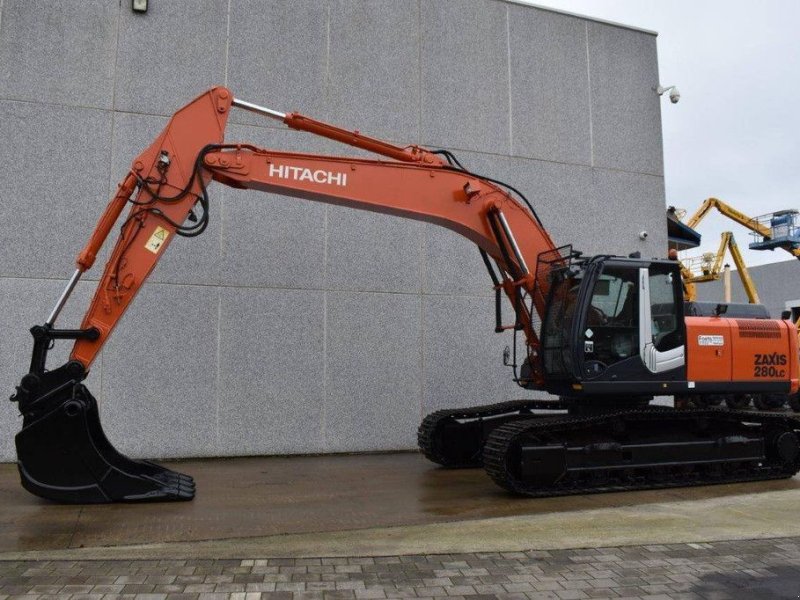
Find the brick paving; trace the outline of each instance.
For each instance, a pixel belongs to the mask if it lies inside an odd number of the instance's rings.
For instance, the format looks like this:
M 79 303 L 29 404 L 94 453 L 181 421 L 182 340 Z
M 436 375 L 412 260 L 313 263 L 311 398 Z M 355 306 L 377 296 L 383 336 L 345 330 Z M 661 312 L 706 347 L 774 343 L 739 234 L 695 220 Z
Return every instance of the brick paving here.
M 200 560 L 14 561 L 0 561 L 0 600 L 110 600 L 114 599 L 171 600 L 356 600 L 414 598 L 437 600 L 574 600 L 593 598 L 702 599 L 706 600 L 800 598 L 800 537 L 783 539 L 565 550 L 363 558 Z

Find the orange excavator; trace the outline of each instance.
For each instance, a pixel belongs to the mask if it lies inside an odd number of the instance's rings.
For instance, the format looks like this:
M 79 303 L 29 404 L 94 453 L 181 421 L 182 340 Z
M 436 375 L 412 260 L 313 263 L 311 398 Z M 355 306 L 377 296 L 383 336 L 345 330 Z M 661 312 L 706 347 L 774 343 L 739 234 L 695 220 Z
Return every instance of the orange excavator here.
M 513 331 L 514 343 L 505 360 L 520 387 L 552 393 L 554 400 L 526 400 L 436 412 L 425 418 L 417 431 L 421 450 L 433 461 L 447 467 L 483 466 L 497 484 L 519 494 L 539 496 L 786 478 L 800 470 L 800 420 L 790 415 L 649 406 L 654 395 L 682 398 L 735 391 L 743 393 L 795 393 L 798 388 L 798 340 L 792 322 L 739 315 L 735 306 L 684 302 L 678 261 L 604 255 L 587 257 L 567 246 L 556 246 L 528 201 L 510 186 L 466 170 L 450 151 L 401 147 L 295 113 L 286 114 L 236 99 L 228 88 L 214 87 L 177 112 L 151 146 L 135 159 L 77 260 L 77 269 L 44 324 L 30 329 L 34 339 L 31 366 L 12 396 L 24 418 L 16 443 L 22 485 L 33 494 L 64 502 L 189 500 L 195 495 L 193 479 L 148 461 L 130 459 L 117 451 L 103 433 L 96 400 L 83 384 L 92 363 L 161 256 L 176 236 L 198 236 L 209 222 L 209 182 L 352 207 L 430 222 L 461 234 L 477 244 L 495 291 L 496 331 Z M 233 108 L 246 110 L 302 130 L 380 155 L 382 160 L 284 152 L 224 141 L 225 125 Z M 101 247 L 127 206 L 131 206 L 80 329 L 56 329 L 55 322 L 82 273 L 91 268 Z M 51 370 L 46 369 L 47 352 L 56 340 L 75 340 L 69 362 Z M 503 322 L 503 305 L 511 312 L 508 324 Z

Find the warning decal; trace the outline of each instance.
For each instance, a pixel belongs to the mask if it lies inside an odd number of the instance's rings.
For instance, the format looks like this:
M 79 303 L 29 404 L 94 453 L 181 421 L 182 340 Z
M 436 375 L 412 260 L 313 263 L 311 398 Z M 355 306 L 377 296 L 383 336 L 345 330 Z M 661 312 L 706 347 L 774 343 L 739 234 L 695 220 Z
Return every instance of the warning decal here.
M 159 226 L 156 229 L 150 237 L 144 247 L 156 255 L 165 242 L 169 234 L 167 230 Z

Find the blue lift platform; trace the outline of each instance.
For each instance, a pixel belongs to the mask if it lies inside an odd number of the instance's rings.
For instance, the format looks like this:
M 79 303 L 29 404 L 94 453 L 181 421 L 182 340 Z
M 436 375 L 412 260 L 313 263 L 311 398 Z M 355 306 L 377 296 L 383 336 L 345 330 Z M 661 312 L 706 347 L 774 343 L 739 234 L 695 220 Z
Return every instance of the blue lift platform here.
M 749 248 L 755 250 L 772 250 L 780 248 L 790 251 L 800 249 L 800 212 L 796 209 L 787 209 L 752 218 L 753 242 L 749 244 Z

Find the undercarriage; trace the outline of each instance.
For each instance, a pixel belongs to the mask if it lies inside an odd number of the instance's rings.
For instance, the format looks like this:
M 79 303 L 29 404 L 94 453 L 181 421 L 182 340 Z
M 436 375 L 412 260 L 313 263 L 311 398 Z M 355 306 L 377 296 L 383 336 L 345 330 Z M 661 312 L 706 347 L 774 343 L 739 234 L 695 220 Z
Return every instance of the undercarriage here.
M 517 494 L 538 497 L 689 486 L 788 478 L 800 471 L 800 419 L 796 415 L 719 409 L 676 408 L 656 406 L 633 406 L 623 409 L 579 409 L 561 401 L 533 401 L 508 402 L 467 409 L 439 411 L 425 418 L 418 429 L 419 446 L 427 458 L 445 467 L 483 467 L 496 484 Z

